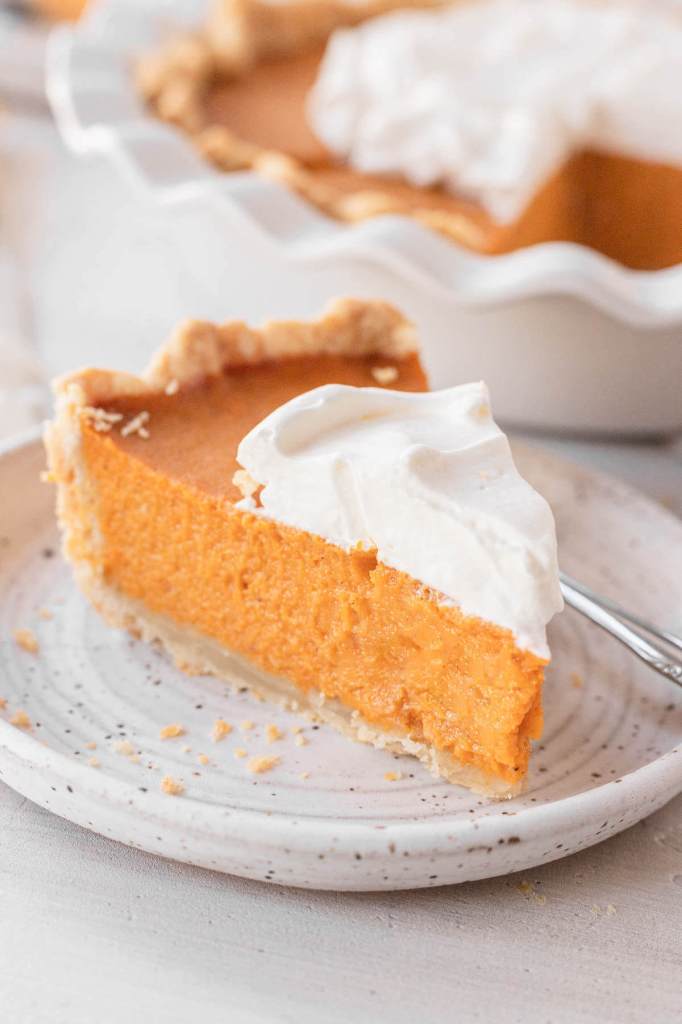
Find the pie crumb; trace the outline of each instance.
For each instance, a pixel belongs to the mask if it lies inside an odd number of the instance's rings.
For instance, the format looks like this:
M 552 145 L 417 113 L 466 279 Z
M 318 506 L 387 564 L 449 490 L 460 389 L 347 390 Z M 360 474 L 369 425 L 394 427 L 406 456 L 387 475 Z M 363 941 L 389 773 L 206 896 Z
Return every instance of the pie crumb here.
M 56 483 L 57 479 L 55 474 L 51 471 L 47 470 L 44 470 L 40 472 L 39 478 L 42 483 Z
M 28 730 L 32 728 L 32 723 L 27 713 L 23 710 L 19 709 L 15 713 L 10 720 L 10 724 L 18 728 Z
M 236 470 L 232 478 L 232 482 L 246 499 L 251 498 L 256 492 L 260 486 L 250 475 L 246 470 L 240 468 Z
M 301 732 L 295 736 L 294 742 L 297 747 L 302 747 L 308 745 L 308 741 L 305 736 Z
M 171 396 L 177 393 L 179 389 L 179 384 L 178 380 L 174 378 L 175 379 L 170 380 L 166 386 L 164 391 L 167 396 Z
M 251 720 L 244 720 L 239 724 L 240 731 L 244 732 L 248 732 L 254 728 L 254 722 Z
M 134 748 L 129 740 L 121 740 L 114 743 L 114 751 L 124 756 L 132 757 L 135 753 Z
M 186 754 L 191 753 L 192 749 L 189 745 L 186 744 L 181 747 L 181 751 Z
M 148 439 L 150 435 L 146 425 L 149 421 L 150 415 L 149 411 L 143 410 L 127 422 L 121 429 L 121 437 L 127 437 L 132 434 L 136 434 L 143 439 Z
M 276 724 L 267 724 L 265 730 L 265 738 L 268 743 L 272 743 L 284 737 L 283 733 Z
M 577 672 L 573 672 L 570 676 L 570 682 L 573 687 L 579 689 L 583 687 L 584 681 L 581 675 Z
M 402 773 L 400 772 L 389 771 L 384 774 L 384 780 L 391 782 L 398 781 L 402 779 Z
M 526 880 L 518 883 L 517 890 L 529 900 L 540 906 L 544 906 L 546 903 L 546 896 L 537 892 L 531 883 Z
M 384 366 L 382 367 L 373 367 L 371 371 L 372 377 L 382 386 L 393 383 L 399 377 L 398 369 L 393 366 Z
M 247 764 L 247 768 L 251 773 L 258 774 L 266 773 L 279 764 L 280 758 L 275 756 L 261 756 L 252 758 Z
M 305 771 L 299 774 L 299 778 L 304 781 L 309 778 L 310 774 L 310 772 L 309 771 Z
M 185 734 L 185 729 L 181 724 L 173 723 L 163 727 L 160 731 L 160 738 L 163 740 L 176 738 Z
M 39 617 L 43 620 L 48 621 L 53 619 L 53 614 L 49 609 L 45 608 L 41 608 L 38 612 Z
M 211 735 L 213 742 L 219 742 L 231 733 L 233 728 L 233 726 L 221 718 L 217 718 L 214 722 Z
M 3 698 L 0 698 L 0 710 L 4 710 L 6 708 L 7 704 L 7 700 Z
M 85 748 L 88 750 L 93 750 L 97 749 L 97 743 L 93 741 L 91 741 L 85 744 Z
M 294 734 L 298 734 L 302 732 L 303 730 L 303 726 L 301 725 L 297 725 L 293 727 L 292 731 Z
M 82 409 L 82 414 L 85 419 L 92 424 L 96 432 L 107 432 L 111 430 L 112 426 L 123 418 L 123 413 L 108 412 L 102 408 L 87 406 Z
M 184 791 L 185 787 L 181 782 L 176 780 L 170 776 L 164 776 L 161 782 L 161 790 L 168 795 L 177 796 L 181 795 Z
M 234 757 L 239 759 L 243 758 L 247 756 L 247 750 L 241 747 L 239 747 L 234 750 Z
M 93 756 L 88 759 L 87 764 L 90 766 L 95 768 L 100 767 L 100 762 L 97 757 Z
M 204 766 L 209 764 L 210 760 L 208 756 L 204 754 L 199 754 L 197 759 L 198 763 Z
M 39 650 L 39 643 L 33 631 L 27 628 L 21 628 L 14 631 L 14 640 L 19 647 L 26 652 L 36 654 Z

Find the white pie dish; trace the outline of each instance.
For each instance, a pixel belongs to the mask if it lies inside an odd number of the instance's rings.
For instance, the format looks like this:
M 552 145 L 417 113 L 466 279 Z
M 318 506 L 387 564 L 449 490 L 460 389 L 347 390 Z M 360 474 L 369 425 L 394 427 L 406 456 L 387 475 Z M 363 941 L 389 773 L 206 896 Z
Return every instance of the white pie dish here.
M 400 216 L 383 216 L 350 226 L 332 221 L 281 186 L 253 173 L 219 174 L 202 161 L 184 137 L 149 114 L 135 92 L 130 70 L 135 57 L 174 28 L 199 23 L 208 0 L 100 0 L 77 27 L 57 29 L 49 47 L 47 77 L 49 98 L 64 139 L 76 152 L 106 154 L 150 200 L 167 208 L 168 233 L 158 247 L 189 268 L 178 315 L 223 320 L 231 310 L 232 297 L 257 292 L 262 301 L 241 310 L 255 320 L 263 316 L 262 294 L 268 294 L 268 315 L 303 315 L 338 294 L 377 296 L 396 303 L 417 323 L 434 387 L 483 377 L 492 390 L 497 417 L 507 424 L 580 433 L 670 435 L 682 429 L 679 381 L 682 377 L 682 265 L 655 272 L 635 272 L 574 243 L 547 243 L 498 258 L 476 255 Z

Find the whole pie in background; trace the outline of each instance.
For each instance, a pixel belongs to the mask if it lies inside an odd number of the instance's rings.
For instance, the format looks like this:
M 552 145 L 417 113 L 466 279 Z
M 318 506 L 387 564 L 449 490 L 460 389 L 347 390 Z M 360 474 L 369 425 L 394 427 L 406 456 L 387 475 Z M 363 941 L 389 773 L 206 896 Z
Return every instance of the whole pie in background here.
M 678 79 L 682 60 L 682 14 L 671 7 L 632 0 L 465 0 L 455 3 L 379 1 L 361 4 L 314 0 L 274 3 L 257 0 L 218 0 L 202 28 L 172 40 L 141 60 L 136 71 L 140 91 L 158 116 L 181 127 L 213 164 L 225 171 L 251 168 L 281 181 L 331 216 L 350 222 L 381 214 L 408 215 L 472 250 L 487 254 L 505 253 L 540 242 L 569 241 L 589 246 L 630 267 L 653 270 L 682 262 L 682 102 Z

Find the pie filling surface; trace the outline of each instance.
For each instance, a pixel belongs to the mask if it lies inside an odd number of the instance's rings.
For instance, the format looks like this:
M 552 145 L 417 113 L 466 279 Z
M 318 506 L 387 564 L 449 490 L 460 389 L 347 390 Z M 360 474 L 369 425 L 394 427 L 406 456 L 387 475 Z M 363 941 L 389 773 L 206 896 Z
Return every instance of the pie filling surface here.
M 78 464 L 75 470 L 57 429 L 48 445 L 58 486 L 66 555 L 78 567 L 77 578 L 97 603 L 100 586 L 195 636 L 206 637 L 272 675 L 287 680 L 295 693 L 322 695 L 370 730 L 371 738 L 386 736 L 425 748 L 439 758 L 441 773 L 457 779 L 461 769 L 473 773 L 476 788 L 513 793 L 526 775 L 531 738 L 541 735 L 541 696 L 545 659 L 518 647 L 511 631 L 463 613 L 408 575 L 380 563 L 374 550 L 344 550 L 323 538 L 235 506 L 243 495 L 233 482 L 238 441 L 267 414 L 293 396 L 327 382 L 376 387 L 376 365 L 397 369 L 392 389 L 425 391 L 426 383 L 417 355 L 352 357 L 324 355 L 248 365 L 208 377 L 169 395 L 152 388 L 127 395 L 108 394 L 98 405 L 114 425 L 105 429 L 90 407 L 68 411 L 78 436 Z M 125 435 L 120 425 L 136 421 L 144 413 L 145 429 Z

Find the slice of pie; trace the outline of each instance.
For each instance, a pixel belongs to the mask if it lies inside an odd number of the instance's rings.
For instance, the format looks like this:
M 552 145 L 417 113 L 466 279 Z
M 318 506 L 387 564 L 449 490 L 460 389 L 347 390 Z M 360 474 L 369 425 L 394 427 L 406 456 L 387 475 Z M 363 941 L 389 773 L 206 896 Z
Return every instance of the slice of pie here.
M 205 156 L 223 171 L 251 168 L 278 179 L 335 218 L 352 221 L 381 214 L 403 214 L 478 252 L 498 255 L 540 242 L 564 240 L 587 245 L 633 268 L 653 270 L 682 262 L 682 105 L 678 83 L 682 52 L 682 18 L 678 12 L 622 0 L 479 0 L 449 5 L 435 0 L 280 0 L 217 0 L 203 28 L 170 41 L 139 62 L 137 79 L 141 92 L 158 116 L 184 129 Z
M 142 378 L 101 370 L 84 370 L 56 381 L 57 412 L 45 438 L 66 554 L 81 588 L 109 622 L 164 645 L 182 669 L 215 674 L 315 716 L 359 740 L 417 756 L 437 774 L 487 793 L 507 796 L 519 790 L 527 770 L 530 741 L 542 731 L 541 691 L 548 655 L 544 625 L 560 605 L 553 520 L 548 507 L 514 469 L 506 438 L 493 423 L 483 384 L 427 393 L 412 326 L 384 303 L 341 300 L 316 323 L 273 322 L 256 331 L 240 323 L 191 323 L 180 329 Z

